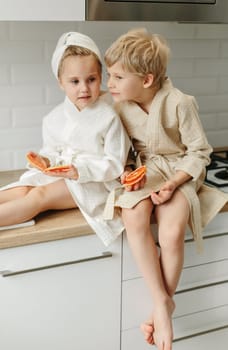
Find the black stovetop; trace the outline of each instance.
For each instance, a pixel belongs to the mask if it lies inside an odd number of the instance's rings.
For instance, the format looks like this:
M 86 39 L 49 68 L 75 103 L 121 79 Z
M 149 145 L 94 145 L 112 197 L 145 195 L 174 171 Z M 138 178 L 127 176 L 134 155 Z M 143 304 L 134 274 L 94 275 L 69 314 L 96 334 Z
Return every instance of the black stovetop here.
M 205 182 L 214 186 L 218 187 L 226 192 L 228 191 L 228 151 L 224 151 L 220 152 L 213 152 L 211 155 L 211 162 L 209 166 L 207 166 L 207 171 L 206 178 Z

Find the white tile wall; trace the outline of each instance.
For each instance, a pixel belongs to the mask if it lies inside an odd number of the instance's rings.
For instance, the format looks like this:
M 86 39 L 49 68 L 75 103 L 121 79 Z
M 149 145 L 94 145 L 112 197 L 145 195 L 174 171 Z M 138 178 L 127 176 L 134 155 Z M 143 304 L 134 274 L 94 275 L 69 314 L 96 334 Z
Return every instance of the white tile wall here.
M 25 153 L 29 150 L 38 150 L 41 145 L 41 123 L 43 116 L 57 104 L 62 101 L 63 97 L 52 74 L 50 66 L 50 59 L 57 40 L 63 32 L 71 30 L 80 31 L 91 36 L 97 43 L 103 54 L 111 42 L 130 28 L 143 26 L 154 32 L 164 35 L 167 39 L 170 45 L 172 53 L 168 72 L 175 85 L 187 93 L 194 95 L 199 103 L 201 119 L 210 143 L 215 147 L 228 146 L 228 25 L 214 24 L 188 24 L 152 22 L 39 22 L 0 22 L 0 170 L 16 169 L 25 167 Z

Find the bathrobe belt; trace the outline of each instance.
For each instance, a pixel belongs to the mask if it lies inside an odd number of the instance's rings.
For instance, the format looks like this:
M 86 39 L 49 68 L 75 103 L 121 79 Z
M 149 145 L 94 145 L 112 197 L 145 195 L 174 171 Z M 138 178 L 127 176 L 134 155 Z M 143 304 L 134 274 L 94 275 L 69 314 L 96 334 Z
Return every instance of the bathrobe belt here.
M 187 183 L 185 183 L 179 187 L 180 190 L 185 196 L 188 201 L 190 209 L 190 214 L 189 225 L 193 234 L 193 237 L 196 242 L 198 252 L 202 252 L 203 248 L 202 229 L 201 223 L 200 202 L 196 192 L 194 188 Z M 124 191 L 124 186 L 120 185 L 114 189 L 109 193 L 103 213 L 103 218 L 106 220 L 112 220 L 114 216 L 115 202 L 116 196 L 119 191 Z M 138 153 L 136 160 L 137 167 L 142 165 L 142 159 L 140 158 L 145 158 L 145 154 L 143 151 Z M 164 179 L 167 180 L 167 178 L 163 172 L 157 167 L 155 161 L 154 165 L 156 166 L 157 170 Z M 156 156 L 151 155 L 150 157 L 146 157 L 146 160 L 156 158 Z

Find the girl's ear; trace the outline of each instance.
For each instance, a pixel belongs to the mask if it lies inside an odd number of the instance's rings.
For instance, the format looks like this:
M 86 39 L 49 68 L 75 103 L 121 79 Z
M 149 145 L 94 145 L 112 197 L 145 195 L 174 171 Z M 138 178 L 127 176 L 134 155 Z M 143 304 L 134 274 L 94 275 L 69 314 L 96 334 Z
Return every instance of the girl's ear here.
M 154 78 L 153 79 L 153 74 L 148 74 L 144 77 L 143 84 L 144 88 L 148 88 L 152 86 Z
M 64 89 L 60 78 L 58 78 L 58 84 L 60 88 L 60 89 L 64 91 Z

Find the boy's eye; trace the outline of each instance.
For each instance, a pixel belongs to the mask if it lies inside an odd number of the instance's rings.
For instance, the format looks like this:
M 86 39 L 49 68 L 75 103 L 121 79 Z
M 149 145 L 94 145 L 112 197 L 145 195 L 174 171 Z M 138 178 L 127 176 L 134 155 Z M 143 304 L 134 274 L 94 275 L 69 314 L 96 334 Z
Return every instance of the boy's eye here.
M 89 80 L 89 82 L 93 82 L 97 79 L 94 77 L 90 77 Z
M 77 85 L 79 81 L 75 79 L 71 81 L 73 82 L 72 83 L 76 85 L 76 83 Z

